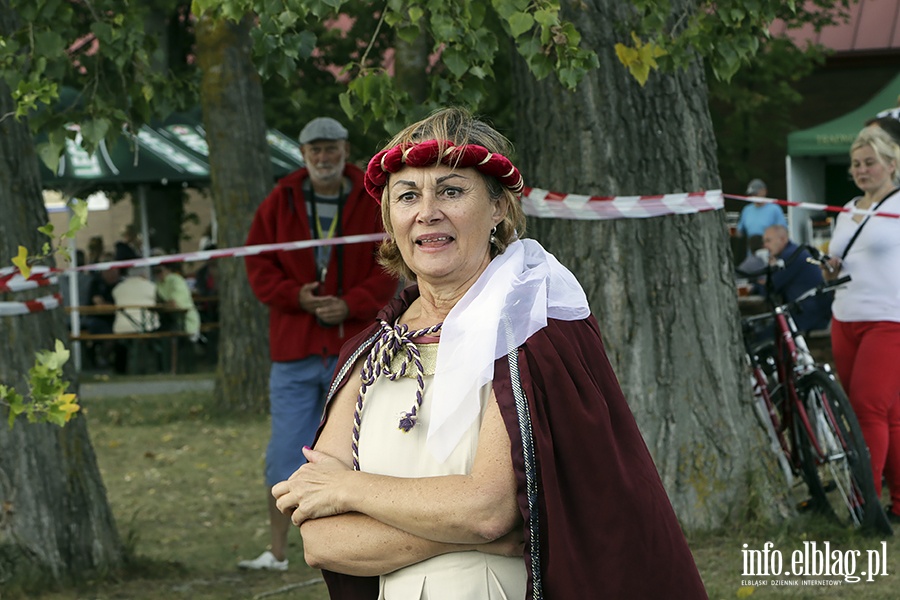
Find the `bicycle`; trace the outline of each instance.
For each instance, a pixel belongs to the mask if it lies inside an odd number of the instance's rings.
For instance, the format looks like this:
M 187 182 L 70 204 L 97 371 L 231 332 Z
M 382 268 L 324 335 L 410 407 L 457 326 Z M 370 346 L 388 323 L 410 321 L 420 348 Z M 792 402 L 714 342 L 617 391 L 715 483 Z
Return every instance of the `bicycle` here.
M 859 425 L 846 394 L 836 380 L 828 364 L 818 364 L 813 357 L 802 333 L 798 331 L 791 314 L 804 299 L 828 292 L 850 281 L 850 276 L 846 276 L 814 287 L 791 302 L 779 303 L 772 300 L 770 311 L 741 318 L 747 361 L 753 387 L 755 413 L 766 434 L 790 489 L 801 479 L 809 490 L 810 499 L 799 504 L 801 509 L 811 509 L 848 525 L 891 535 L 893 531 L 875 490 L 869 454 Z M 768 298 L 772 298 L 771 274 L 782 267 L 770 266 L 758 272 L 740 274 L 752 278 L 765 277 Z M 810 261 L 826 265 L 828 258 L 813 247 L 805 246 L 811 256 Z M 762 324 L 773 335 L 759 339 Z M 792 258 L 801 254 L 799 249 Z

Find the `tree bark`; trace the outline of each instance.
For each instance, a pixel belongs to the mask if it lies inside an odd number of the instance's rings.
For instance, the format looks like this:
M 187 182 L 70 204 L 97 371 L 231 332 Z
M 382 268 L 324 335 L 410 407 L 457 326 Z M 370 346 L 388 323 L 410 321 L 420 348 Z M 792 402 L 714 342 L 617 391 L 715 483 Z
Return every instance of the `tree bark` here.
M 407 92 L 416 104 L 421 104 L 427 100 L 428 92 L 428 78 L 422 75 L 427 72 L 429 64 L 430 41 L 424 32 L 412 43 L 407 42 L 397 35 L 394 36 L 394 76 L 398 88 Z
M 77 581 L 118 569 L 122 565 L 124 552 L 106 497 L 84 417 L 78 414 L 63 428 L 47 424 L 30 424 L 20 417 L 12 428 L 7 427 L 8 409 L 0 406 L 0 580 L 0 586 L 6 590 L 46 588 L 48 582 Z M 8 267 L 20 244 L 35 255 L 47 239 L 36 229 L 49 221 L 42 199 L 38 160 L 27 123 L 8 116 L 14 107 L 8 86 L 0 79 L 0 215 L 0 265 Z M 27 393 L 26 377 L 37 350 L 54 348 L 54 340 L 67 338 L 62 309 L 22 316 L 0 316 L 0 382 Z M 0 2 L 0 36 L 10 31 L 15 15 L 5 2 Z M 4 300 L 20 301 L 58 291 L 55 287 L 0 296 Z
M 577 275 L 585 289 L 612 362 L 681 522 L 690 530 L 720 527 L 729 517 L 758 510 L 770 515 L 773 470 L 764 468 L 762 438 L 750 408 L 750 393 L 744 373 L 739 316 L 722 210 L 697 214 L 608 221 L 579 221 L 529 218 L 528 235 L 540 241 Z M 624 23 L 632 5 L 614 0 L 563 0 L 563 17 L 577 24 L 585 46 L 597 52 L 601 64 L 571 93 L 550 78 L 536 83 L 520 59 L 516 61 L 515 100 L 520 167 L 529 186 L 566 193 L 597 195 L 645 195 L 719 188 L 715 140 L 708 110 L 706 84 L 701 63 L 672 74 L 653 73 L 643 89 L 615 57 L 614 44 L 631 42 Z M 673 12 L 692 10 L 691 0 L 674 0 Z
M 256 209 L 272 187 L 273 179 L 267 144 L 261 82 L 250 57 L 251 42 L 249 33 L 252 21 L 247 19 L 238 24 L 203 17 L 196 28 L 198 61 L 202 70 L 201 103 L 209 148 L 213 198 L 218 226 L 218 242 L 223 247 L 243 246 Z M 222 283 L 219 293 L 221 332 L 215 394 L 218 403 L 226 410 L 263 412 L 268 409 L 268 379 L 269 367 L 267 309 L 252 295 L 242 259 L 223 259 L 218 266 Z

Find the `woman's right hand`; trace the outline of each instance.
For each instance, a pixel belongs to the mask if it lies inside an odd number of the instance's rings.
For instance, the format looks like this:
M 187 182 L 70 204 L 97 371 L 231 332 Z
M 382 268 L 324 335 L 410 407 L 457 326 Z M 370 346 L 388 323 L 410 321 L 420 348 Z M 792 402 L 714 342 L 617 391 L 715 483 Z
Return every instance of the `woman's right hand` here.
M 839 257 L 830 257 L 822 266 L 822 270 L 823 276 L 826 281 L 831 281 L 837 279 L 841 270 L 842 262 Z

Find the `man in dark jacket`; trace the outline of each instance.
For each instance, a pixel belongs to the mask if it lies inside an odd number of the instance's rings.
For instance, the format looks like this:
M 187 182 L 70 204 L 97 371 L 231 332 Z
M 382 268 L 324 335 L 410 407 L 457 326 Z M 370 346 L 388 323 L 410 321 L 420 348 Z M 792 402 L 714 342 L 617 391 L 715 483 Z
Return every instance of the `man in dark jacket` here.
M 261 254 L 245 258 L 250 285 L 258 299 L 269 307 L 271 370 L 270 376 L 271 436 L 266 456 L 266 476 L 272 548 L 253 560 L 240 561 L 240 568 L 287 570 L 286 544 L 291 521 L 277 510 L 269 490 L 277 482 L 287 479 L 305 461 L 301 449 L 312 442 L 322 414 L 324 400 L 342 343 L 364 329 L 396 292 L 397 282 L 376 263 L 376 241 Z M 308 122 L 298 137 L 306 166 L 282 179 L 258 208 L 247 239 L 247 246 L 383 232 L 379 206 L 365 191 L 362 170 L 346 162 L 349 152 L 348 131 L 332 118 L 320 117 Z
M 786 302 L 791 302 L 807 291 L 824 282 L 820 267 L 807 261 L 811 256 L 807 250 L 790 241 L 788 231 L 783 225 L 772 225 L 765 230 L 763 238 L 764 247 L 768 250 L 770 265 L 782 261 L 785 267 L 772 273 L 772 289 Z M 791 312 L 798 330 L 802 332 L 817 329 L 827 329 L 831 318 L 831 304 L 834 296 L 830 293 L 815 296 L 807 299 L 800 303 L 799 307 Z

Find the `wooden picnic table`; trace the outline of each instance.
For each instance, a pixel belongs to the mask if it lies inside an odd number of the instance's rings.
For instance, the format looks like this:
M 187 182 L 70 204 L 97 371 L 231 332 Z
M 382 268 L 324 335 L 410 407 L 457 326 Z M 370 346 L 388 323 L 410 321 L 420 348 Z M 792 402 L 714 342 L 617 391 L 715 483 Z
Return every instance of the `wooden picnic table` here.
M 178 368 L 178 347 L 180 339 L 190 337 L 183 329 L 183 318 L 188 309 L 176 307 L 170 304 L 156 304 L 152 305 L 99 305 L 69 306 L 65 307 L 66 313 L 76 312 L 81 315 L 90 316 L 123 314 L 134 327 L 134 331 L 127 331 L 108 333 L 97 333 L 81 332 L 77 335 L 70 335 L 70 340 L 75 342 L 104 341 L 121 341 L 127 346 L 129 370 L 135 369 L 142 357 L 138 353 L 138 342 L 169 339 L 170 343 L 168 360 L 171 372 L 175 374 Z M 174 317 L 174 322 L 171 327 L 164 329 L 158 327 L 160 315 L 170 315 Z

